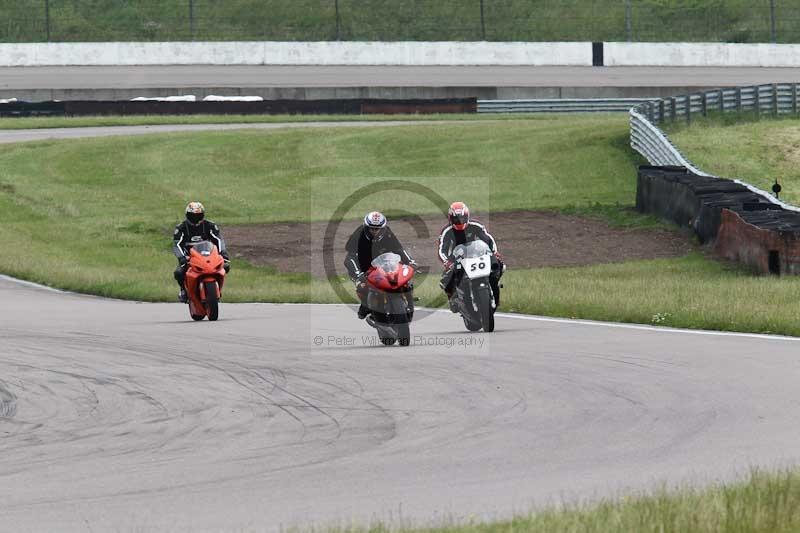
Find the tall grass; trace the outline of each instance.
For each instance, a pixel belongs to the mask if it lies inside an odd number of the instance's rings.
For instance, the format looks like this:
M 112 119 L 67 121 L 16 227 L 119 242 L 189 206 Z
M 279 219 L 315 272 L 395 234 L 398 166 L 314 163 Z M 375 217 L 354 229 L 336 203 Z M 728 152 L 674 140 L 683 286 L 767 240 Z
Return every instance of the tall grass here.
M 728 486 L 719 485 L 706 489 L 686 488 L 678 490 L 661 489 L 649 494 L 628 496 L 619 501 L 608 500 L 596 505 L 577 505 L 567 504 L 562 508 L 555 508 L 505 522 L 416 530 L 432 533 L 496 533 L 503 532 L 592 533 L 627 532 L 648 533 L 769 533 L 792 532 L 800 530 L 800 473 L 785 470 L 775 474 L 753 471 L 746 481 Z
M 727 485 L 716 484 L 703 488 L 689 486 L 675 487 L 662 486 L 652 491 L 623 494 L 613 499 L 605 499 L 598 502 L 564 502 L 504 521 L 486 522 L 469 520 L 464 523 L 446 523 L 432 527 L 418 528 L 389 523 L 378 523 L 368 527 L 337 528 L 329 530 L 336 533 L 564 533 L 786 533 L 800 531 L 800 472 L 793 470 L 781 470 L 773 473 L 755 469 L 741 481 Z

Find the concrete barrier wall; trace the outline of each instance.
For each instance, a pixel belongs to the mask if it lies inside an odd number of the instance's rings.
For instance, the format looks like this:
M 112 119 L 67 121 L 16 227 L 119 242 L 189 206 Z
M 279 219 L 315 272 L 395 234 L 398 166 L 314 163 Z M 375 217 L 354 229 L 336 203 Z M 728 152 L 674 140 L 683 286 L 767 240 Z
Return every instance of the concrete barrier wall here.
M 604 44 L 604 65 L 609 66 L 657 66 L 680 67 L 800 67 L 800 44 L 766 44 L 714 43 L 625 43 L 613 42 Z
M 112 42 L 108 43 L 0 43 L 0 66 L 15 67 L 50 66 L 169 65 L 207 64 L 212 65 L 443 65 L 453 66 L 468 65 L 592 66 L 592 44 L 584 42 L 544 43 L 437 42 L 156 42 Z
M 592 66 L 592 42 L 531 43 L 513 42 L 152 42 L 110 42 L 101 43 L 0 43 L 0 66 L 34 66 L 187 65 L 197 64 L 220 65 L 377 65 L 454 66 L 467 65 L 530 66 Z M 605 66 L 671 66 L 800 67 L 800 45 L 792 44 L 679 43 L 628 43 L 612 42 L 603 44 L 603 61 Z

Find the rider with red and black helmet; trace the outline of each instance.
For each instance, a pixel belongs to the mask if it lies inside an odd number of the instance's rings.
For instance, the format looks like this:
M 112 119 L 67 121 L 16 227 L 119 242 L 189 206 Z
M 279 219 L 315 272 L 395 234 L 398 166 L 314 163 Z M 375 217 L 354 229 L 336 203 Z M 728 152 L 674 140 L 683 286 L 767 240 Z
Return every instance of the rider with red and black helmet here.
M 499 307 L 500 299 L 500 293 L 499 280 L 505 268 L 502 262 L 495 240 L 484 225 L 475 220 L 471 220 L 469 209 L 465 203 L 458 201 L 452 203 L 448 210 L 448 225 L 444 227 L 439 237 L 438 248 L 438 255 L 444 266 L 444 271 L 440 284 L 450 300 L 455 288 L 455 277 L 452 270 L 453 264 L 453 251 L 456 246 L 477 240 L 482 240 L 489 246 L 496 260 L 496 265 L 493 265 L 490 281 L 495 300 L 495 305 Z M 454 303 L 450 301 L 451 310 L 457 312 Z
M 414 265 L 414 261 L 388 226 L 387 218 L 379 211 L 372 211 L 364 217 L 363 225 L 355 230 L 348 239 L 346 246 L 347 254 L 344 263 L 350 278 L 356 285 L 356 290 L 361 302 L 358 314 L 359 318 L 364 319 L 369 312 L 365 300 L 367 295 L 366 286 L 366 273 L 374 259 L 383 253 L 392 252 L 400 255 L 402 263 Z
M 186 206 L 185 215 L 185 220 L 178 224 L 175 228 L 173 236 L 173 252 L 178 260 L 178 266 L 174 272 L 174 277 L 180 287 L 180 292 L 178 298 L 182 303 L 186 303 L 187 298 L 184 286 L 185 273 L 188 267 L 189 248 L 194 242 L 209 241 L 216 245 L 219 252 L 224 258 L 224 267 L 227 273 L 230 269 L 230 262 L 226 247 L 218 226 L 210 220 L 206 220 L 204 206 L 199 202 L 191 202 Z

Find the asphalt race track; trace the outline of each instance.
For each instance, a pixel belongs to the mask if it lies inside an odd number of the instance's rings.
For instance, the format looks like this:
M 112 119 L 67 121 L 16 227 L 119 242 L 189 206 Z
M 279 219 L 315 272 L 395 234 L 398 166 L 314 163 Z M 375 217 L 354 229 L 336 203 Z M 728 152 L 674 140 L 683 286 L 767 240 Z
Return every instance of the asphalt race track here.
M 658 482 L 704 482 L 735 479 L 754 465 L 773 467 L 795 463 L 799 457 L 800 409 L 796 389 L 800 376 L 799 340 L 751 335 L 728 335 L 546 319 L 500 316 L 495 334 L 467 334 L 457 317 L 444 310 L 415 321 L 411 348 L 377 347 L 368 327 L 346 306 L 245 304 L 223 304 L 219 323 L 191 322 L 184 305 L 135 303 L 55 292 L 1 278 L 0 295 L 0 529 L 8 531 L 257 530 L 359 523 L 380 519 L 399 524 L 505 517 L 549 502 L 620 495 L 620 491 L 653 488 Z
M 555 87 L 562 86 L 585 87 L 642 87 L 731 86 L 783 82 L 800 82 L 800 68 L 706 67 L 516 67 L 490 66 L 481 67 L 315 66 L 197 66 L 83 67 L 0 67 L 0 89 L 74 89 L 91 88 L 95 89 L 217 87 L 416 87 Z

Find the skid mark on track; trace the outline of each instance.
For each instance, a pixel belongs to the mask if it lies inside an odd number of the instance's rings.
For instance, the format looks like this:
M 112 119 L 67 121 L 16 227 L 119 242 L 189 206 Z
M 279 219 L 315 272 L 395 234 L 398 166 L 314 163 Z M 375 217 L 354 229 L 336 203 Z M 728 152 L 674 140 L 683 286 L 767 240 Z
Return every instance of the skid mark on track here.
M 327 418 L 336 426 L 336 436 L 327 443 L 329 444 L 342 437 L 342 430 L 341 425 L 337 419 L 312 402 L 297 394 L 290 391 L 282 386 L 278 385 L 277 380 L 271 381 L 255 369 L 250 369 L 251 372 L 266 383 L 273 386 L 273 391 L 277 390 L 286 394 L 296 399 L 315 411 Z M 270 369 L 275 376 L 276 374 L 275 369 Z
M 17 408 L 16 397 L 12 391 L 8 387 L 6 383 L 0 381 L 0 419 L 12 419 L 16 414 Z
M 365 397 L 365 388 L 362 383 L 350 374 L 345 374 L 345 376 L 356 384 L 359 389 L 359 393 L 355 393 L 346 388 L 341 385 L 329 381 L 321 380 L 317 378 L 315 382 L 332 388 L 356 400 L 356 401 L 365 403 L 372 407 L 366 408 L 343 408 L 354 411 L 359 410 L 374 410 L 383 414 L 385 419 L 389 420 L 391 426 L 389 432 L 389 436 L 383 440 L 387 441 L 391 440 L 396 436 L 397 428 L 397 422 L 391 410 L 387 409 L 376 402 Z M 407 411 L 400 409 L 396 411 L 405 412 Z

